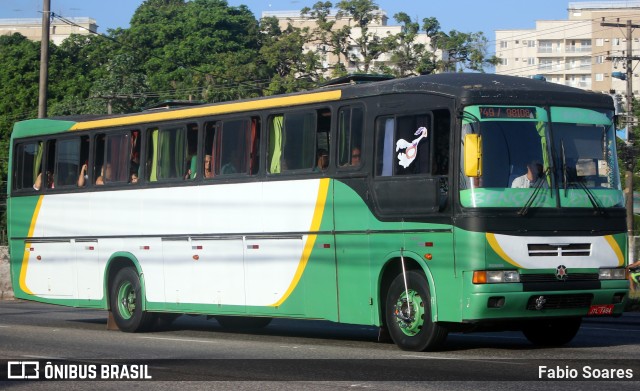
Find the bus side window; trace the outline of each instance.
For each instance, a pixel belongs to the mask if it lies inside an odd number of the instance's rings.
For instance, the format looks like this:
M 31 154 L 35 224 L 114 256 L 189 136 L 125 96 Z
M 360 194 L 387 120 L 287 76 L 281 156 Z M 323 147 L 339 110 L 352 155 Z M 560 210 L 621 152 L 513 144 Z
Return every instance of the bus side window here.
M 246 174 L 249 155 L 248 151 L 250 136 L 250 121 L 244 120 L 229 120 L 223 122 L 219 137 L 217 138 L 218 144 L 217 149 L 219 152 L 216 161 L 216 175 L 231 175 Z
M 330 139 L 331 117 L 331 111 L 328 109 L 317 110 L 317 116 L 316 147 L 315 147 L 317 154 L 315 167 L 313 168 L 314 172 L 323 172 L 327 170 L 330 162 L 329 156 L 330 150 Z
M 41 173 L 42 167 L 43 149 L 43 145 L 42 141 L 34 141 L 36 142 L 21 143 L 16 146 L 15 159 L 15 165 L 13 185 L 13 190 L 39 190 L 34 187 L 37 176 Z
M 186 180 L 190 180 L 195 178 L 197 174 L 197 149 L 198 127 L 196 123 L 191 123 L 184 125 L 180 125 L 167 128 L 149 128 L 146 133 L 147 141 L 145 169 L 146 173 L 146 179 L 150 182 L 181 179 Z
M 167 180 L 184 179 L 187 172 L 186 165 L 187 158 L 186 141 L 186 128 L 183 126 L 170 127 L 172 128 L 160 129 L 157 133 L 157 138 L 154 138 L 155 146 L 155 158 L 151 166 L 156 168 L 155 172 L 157 180 Z
M 78 186 L 81 167 L 81 161 L 80 150 L 81 142 L 80 138 L 72 138 L 70 139 L 62 139 L 57 142 L 57 147 L 55 159 L 54 182 L 57 187 Z
M 433 124 L 434 155 L 432 171 L 433 175 L 447 175 L 449 171 L 450 136 L 450 132 L 451 124 L 450 115 L 448 110 L 434 110 L 433 113 L 434 119 Z
M 359 107 L 346 107 L 340 109 L 338 115 L 338 167 L 347 169 L 352 168 L 358 168 L 361 164 L 362 143 L 363 125 L 363 109 Z
M 250 154 L 249 161 L 249 175 L 255 175 L 259 172 L 260 154 L 259 156 L 260 146 L 260 119 L 257 117 L 252 117 L 250 127 L 249 150 Z
M 55 170 L 56 144 L 56 140 L 50 140 L 46 142 L 46 160 L 44 168 L 44 173 L 39 174 L 34 185 L 34 188 L 39 189 L 43 187 L 49 189 L 55 188 L 55 180 L 54 175 L 56 175 Z
M 215 142 L 216 136 L 218 132 L 219 127 L 218 122 L 207 122 L 204 126 L 203 138 L 204 148 L 202 161 L 204 177 L 205 179 L 214 178 L 214 169 L 213 164 L 215 155 Z
M 130 178 L 129 171 L 129 165 L 131 153 L 131 133 L 118 133 L 109 135 L 101 134 L 96 136 L 94 167 L 94 171 L 95 185 L 102 185 L 112 183 L 124 183 L 128 182 Z
M 140 159 L 141 149 L 141 143 L 140 136 L 141 132 L 138 130 L 133 130 L 131 133 L 131 148 L 129 174 L 128 182 L 132 184 L 138 184 L 141 173 Z
M 186 152 L 185 166 L 183 170 L 185 172 L 184 179 L 187 180 L 194 180 L 197 176 L 197 163 L 198 159 L 197 152 L 198 128 L 198 123 L 191 123 L 187 125 L 186 144 L 185 148 Z
M 269 155 L 268 157 L 270 173 L 278 173 L 295 170 L 309 170 L 313 169 L 316 163 L 317 153 L 316 145 L 317 135 L 317 123 L 315 111 L 305 111 L 307 112 L 290 113 L 284 115 L 278 115 L 271 117 L 269 137 Z
M 376 174 L 382 176 L 429 174 L 431 170 L 431 139 L 432 125 L 431 114 L 414 115 L 393 117 L 382 117 L 377 119 L 376 130 L 377 135 Z

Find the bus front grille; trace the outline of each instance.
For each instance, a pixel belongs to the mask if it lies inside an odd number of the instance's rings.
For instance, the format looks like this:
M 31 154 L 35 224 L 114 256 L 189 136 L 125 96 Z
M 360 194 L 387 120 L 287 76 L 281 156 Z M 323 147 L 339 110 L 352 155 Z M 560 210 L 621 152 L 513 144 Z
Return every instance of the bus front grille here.
M 533 273 L 529 274 L 520 274 L 520 281 L 523 283 L 552 282 L 557 282 L 558 280 L 555 274 L 549 273 Z M 565 279 L 567 281 L 599 281 L 599 273 L 568 273 Z
M 573 256 L 591 256 L 591 244 L 589 243 L 556 244 L 540 244 L 530 243 L 527 245 L 528 251 L 528 255 L 531 257 Z
M 566 295 L 536 295 L 529 298 L 527 305 L 527 310 L 558 309 L 589 308 L 593 299 L 593 294 L 568 294 Z

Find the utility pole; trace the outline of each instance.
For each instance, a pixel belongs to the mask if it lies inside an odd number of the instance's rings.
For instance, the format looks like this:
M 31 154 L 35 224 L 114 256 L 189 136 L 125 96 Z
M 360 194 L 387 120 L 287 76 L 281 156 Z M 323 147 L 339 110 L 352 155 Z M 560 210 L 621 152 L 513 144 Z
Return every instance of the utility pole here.
M 43 0 L 42 30 L 41 45 L 40 73 L 39 86 L 39 95 L 38 118 L 47 118 L 47 105 L 48 83 L 48 73 L 49 51 L 50 25 L 50 0 Z
M 621 23 L 614 23 L 604 22 L 604 18 L 600 26 L 621 28 L 626 26 L 626 40 L 627 44 L 626 53 L 622 56 L 607 57 L 608 60 L 621 60 L 625 61 L 626 71 L 626 118 L 625 120 L 627 128 L 628 142 L 634 152 L 632 127 L 635 123 L 633 117 L 633 92 L 632 87 L 633 71 L 632 60 L 640 60 L 639 56 L 633 56 L 632 49 L 633 38 L 632 34 L 634 28 L 640 28 L 639 24 L 633 24 L 631 20 L 627 20 L 625 24 Z M 625 203 L 628 236 L 629 258 L 630 262 L 635 262 L 634 222 L 633 203 L 633 171 L 635 156 L 632 152 L 630 161 L 625 162 L 625 191 L 627 195 Z

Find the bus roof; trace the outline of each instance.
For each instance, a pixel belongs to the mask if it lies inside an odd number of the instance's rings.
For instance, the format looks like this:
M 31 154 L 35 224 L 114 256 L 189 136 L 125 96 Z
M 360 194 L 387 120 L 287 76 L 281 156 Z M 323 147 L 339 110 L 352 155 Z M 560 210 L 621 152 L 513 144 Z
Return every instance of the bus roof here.
M 609 108 L 613 109 L 613 100 L 608 94 L 598 93 L 554 83 L 522 77 L 479 73 L 445 73 L 439 74 L 405 78 L 353 86 L 344 88 L 342 97 L 362 96 L 400 92 L 429 92 L 454 97 L 460 100 L 461 105 L 476 104 L 504 104 L 508 102 L 518 102 L 514 104 L 535 104 L 541 106 L 545 105 L 570 106 Z
M 457 98 L 461 105 L 478 104 L 503 104 L 507 103 L 537 105 L 575 106 L 613 109 L 613 100 L 609 95 L 587 91 L 554 83 L 526 78 L 502 75 L 475 73 L 445 73 L 350 85 L 332 86 L 304 92 L 237 101 L 206 104 L 202 106 L 174 108 L 165 110 L 116 115 L 64 117 L 23 121 L 15 124 L 12 138 L 33 136 L 66 131 L 134 125 L 149 122 L 176 120 L 223 114 L 293 106 L 398 93 L 429 93 Z

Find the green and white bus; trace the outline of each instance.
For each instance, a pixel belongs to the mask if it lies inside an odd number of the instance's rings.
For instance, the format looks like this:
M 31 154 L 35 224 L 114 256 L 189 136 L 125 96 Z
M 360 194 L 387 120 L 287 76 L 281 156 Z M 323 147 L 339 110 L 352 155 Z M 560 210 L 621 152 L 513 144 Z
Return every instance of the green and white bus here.
M 273 318 L 322 319 L 342 323 L 381 326 L 401 349 L 418 351 L 438 349 L 449 332 L 484 330 L 521 330 L 534 345 L 562 345 L 572 340 L 585 316 L 620 316 L 629 291 L 625 271 L 627 244 L 624 203 L 615 148 L 614 108 L 611 97 L 535 80 L 486 74 L 443 74 L 367 83 L 348 83 L 297 94 L 114 116 L 28 120 L 15 125 L 11 139 L 8 217 L 12 281 L 16 298 L 69 306 L 108 309 L 120 330 L 131 332 L 146 330 L 155 319 L 180 314 L 214 315 L 223 326 L 264 326 Z

